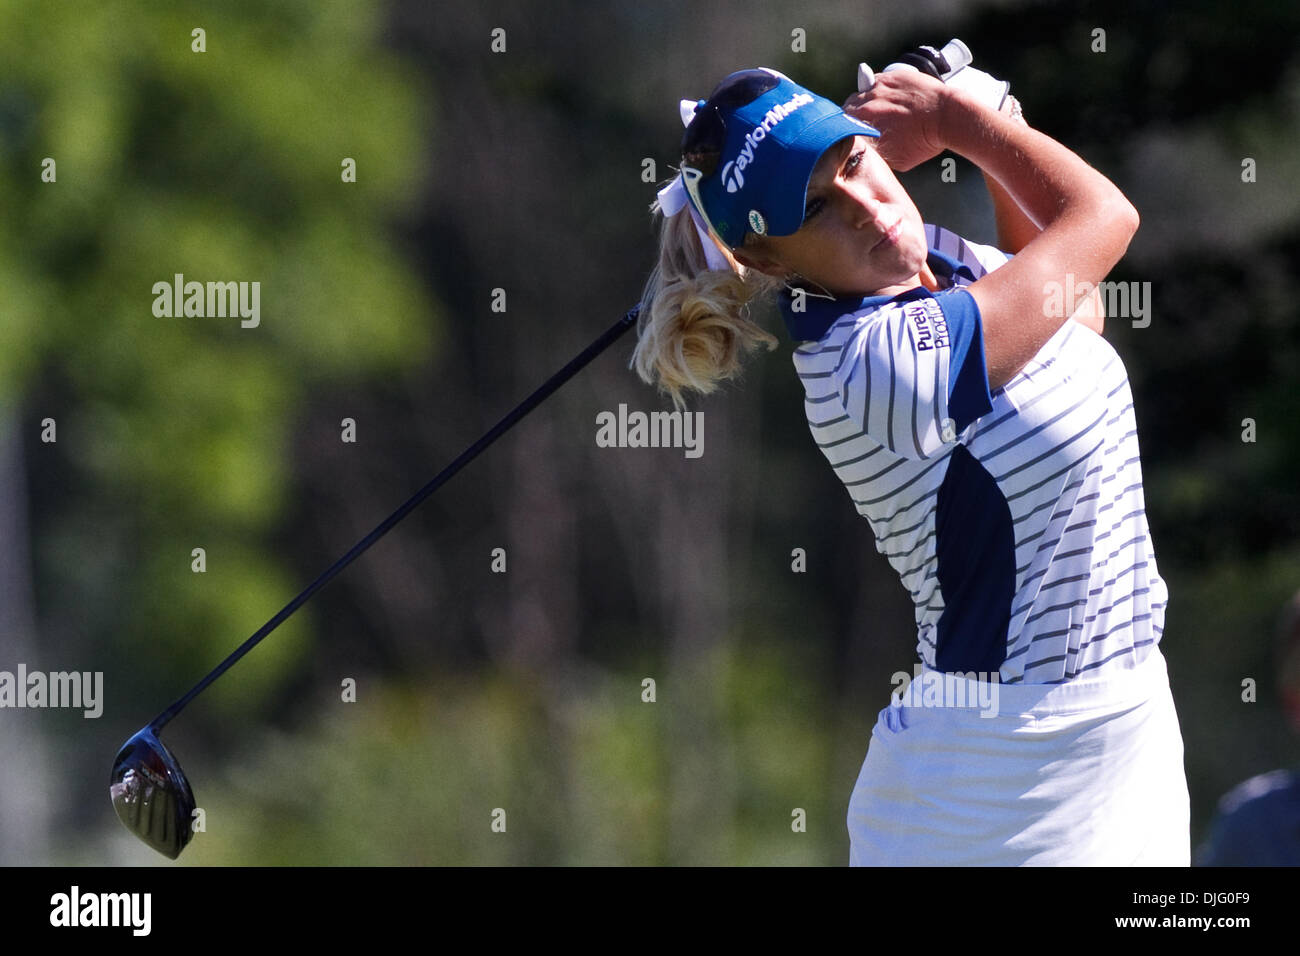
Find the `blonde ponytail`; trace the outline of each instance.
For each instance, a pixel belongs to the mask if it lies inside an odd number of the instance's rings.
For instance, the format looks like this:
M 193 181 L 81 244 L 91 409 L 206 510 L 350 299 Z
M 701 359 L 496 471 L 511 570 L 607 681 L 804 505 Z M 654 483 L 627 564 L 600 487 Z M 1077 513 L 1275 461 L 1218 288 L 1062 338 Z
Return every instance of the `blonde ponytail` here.
M 676 407 L 682 408 L 686 390 L 709 394 L 722 382 L 738 375 L 745 358 L 763 345 L 769 350 L 776 348 L 778 339 L 748 318 L 750 300 L 781 287 L 779 281 L 739 265 L 726 249 L 722 250 L 733 271 L 710 270 L 688 210 L 664 218 L 655 203 L 651 210 L 661 217 L 659 259 L 645 286 L 638 326 L 638 341 L 630 364 L 642 379 L 669 395 Z

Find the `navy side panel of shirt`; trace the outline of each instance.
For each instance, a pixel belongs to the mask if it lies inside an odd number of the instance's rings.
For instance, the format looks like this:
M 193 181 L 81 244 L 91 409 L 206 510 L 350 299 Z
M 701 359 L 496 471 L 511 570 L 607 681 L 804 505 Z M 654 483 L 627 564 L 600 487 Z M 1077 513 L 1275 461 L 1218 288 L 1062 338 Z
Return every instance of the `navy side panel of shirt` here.
M 948 468 L 939 490 L 935 517 L 937 574 L 945 606 L 937 625 L 935 663 L 939 671 L 997 673 L 1006 657 L 1008 629 L 1015 590 L 1016 564 L 1012 516 L 1006 498 L 992 476 L 963 444 L 957 444 L 950 455 Z

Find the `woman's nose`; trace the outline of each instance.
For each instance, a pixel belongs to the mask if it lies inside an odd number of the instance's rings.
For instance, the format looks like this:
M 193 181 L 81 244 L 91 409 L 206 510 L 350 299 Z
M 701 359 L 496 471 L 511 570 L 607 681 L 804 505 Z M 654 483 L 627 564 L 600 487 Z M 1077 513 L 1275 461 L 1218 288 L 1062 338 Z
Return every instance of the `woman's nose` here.
M 872 228 L 879 218 L 881 203 L 863 189 L 854 184 L 840 183 L 841 194 L 839 198 L 847 211 L 848 220 L 855 229 Z

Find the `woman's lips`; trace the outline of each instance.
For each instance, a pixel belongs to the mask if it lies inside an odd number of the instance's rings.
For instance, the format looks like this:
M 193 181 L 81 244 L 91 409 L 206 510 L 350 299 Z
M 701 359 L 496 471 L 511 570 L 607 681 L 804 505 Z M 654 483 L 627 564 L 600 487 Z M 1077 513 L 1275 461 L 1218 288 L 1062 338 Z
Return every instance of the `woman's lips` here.
M 873 246 L 871 252 L 885 245 L 893 245 L 897 240 L 901 231 L 902 220 L 900 218 L 889 228 L 878 242 Z

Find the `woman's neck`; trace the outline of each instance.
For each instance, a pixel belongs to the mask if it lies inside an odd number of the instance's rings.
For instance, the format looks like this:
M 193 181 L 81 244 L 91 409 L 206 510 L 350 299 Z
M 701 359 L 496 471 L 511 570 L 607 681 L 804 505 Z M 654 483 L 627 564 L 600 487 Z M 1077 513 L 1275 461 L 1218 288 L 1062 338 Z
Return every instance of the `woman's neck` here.
M 908 280 L 895 286 L 891 286 L 878 290 L 873 294 L 893 296 L 911 291 L 919 286 L 923 286 L 931 292 L 939 291 L 943 287 L 937 279 L 928 263 L 923 263 L 919 272 Z
M 918 276 L 918 282 L 930 291 L 938 291 L 940 286 L 928 263 L 923 264 Z

